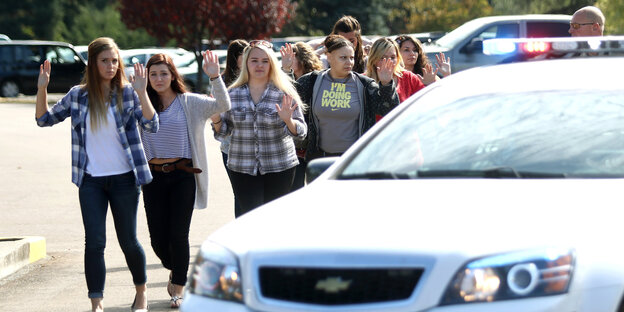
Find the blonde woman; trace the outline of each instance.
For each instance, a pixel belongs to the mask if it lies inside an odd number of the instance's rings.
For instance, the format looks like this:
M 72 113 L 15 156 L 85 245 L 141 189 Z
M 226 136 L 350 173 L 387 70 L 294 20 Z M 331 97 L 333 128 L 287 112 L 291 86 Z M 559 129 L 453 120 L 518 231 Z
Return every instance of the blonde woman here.
M 104 252 L 106 241 L 106 221 L 107 209 L 110 204 L 118 240 L 133 278 L 136 293 L 132 307 L 132 311 L 147 311 L 146 282 L 146 263 L 144 251 L 136 237 L 136 221 L 140 186 L 149 183 L 152 179 L 141 141 L 137 124 L 145 131 L 157 132 L 159 125 L 158 118 L 146 92 L 147 80 L 145 68 L 139 64 L 134 65 L 136 76 L 131 87 L 124 74 L 124 68 L 117 45 L 111 38 L 98 38 L 88 45 L 89 61 L 82 85 L 75 86 L 49 110 L 47 106 L 47 87 L 50 81 L 50 63 L 46 60 L 40 67 L 36 108 L 37 125 L 42 126 L 51 126 L 71 116 L 72 146 L 72 182 L 79 187 L 79 197 L 85 234 L 85 272 L 89 297 L 92 305 L 92 311 L 103 311 L 103 297 L 106 269 L 104 261 Z
M 378 82 L 380 82 L 378 72 L 383 60 L 388 60 L 392 62 L 393 66 L 393 74 L 392 78 L 396 86 L 396 91 L 399 97 L 400 102 L 402 102 L 418 91 L 425 87 L 423 83 L 416 74 L 406 70 L 403 65 L 403 61 L 397 44 L 392 40 L 388 38 L 380 38 L 373 43 L 368 58 L 366 75 Z
M 234 193 L 240 204 L 240 211 L 234 215 L 237 217 L 263 204 L 288 193 L 292 184 L 296 167 L 298 163 L 293 138 L 303 139 L 306 135 L 307 130 L 302 111 L 302 104 L 290 78 L 280 69 L 272 50 L 272 44 L 263 40 L 255 40 L 244 50 L 242 67 L 238 79 L 228 88 L 232 107 L 230 111 L 211 117 L 216 139 L 221 139 L 225 136 L 231 136 L 227 165 L 232 174 L 231 180 Z

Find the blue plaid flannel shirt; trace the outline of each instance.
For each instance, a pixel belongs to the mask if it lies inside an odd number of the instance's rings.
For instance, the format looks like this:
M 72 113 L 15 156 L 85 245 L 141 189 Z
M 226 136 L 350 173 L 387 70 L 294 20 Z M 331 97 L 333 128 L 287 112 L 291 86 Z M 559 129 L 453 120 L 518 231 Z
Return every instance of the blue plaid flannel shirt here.
M 138 130 L 137 123 L 145 130 L 154 133 L 158 131 L 159 121 L 157 113 L 150 121 L 143 117 L 140 102 L 137 94 L 131 86 L 128 84 L 123 87 L 122 94 L 123 103 L 121 115 L 117 109 L 117 96 L 116 91 L 113 92 L 111 105 L 114 109 L 115 121 L 122 145 L 132 165 L 137 185 L 143 185 L 151 182 L 152 178 Z M 56 124 L 71 116 L 72 149 L 72 182 L 80 187 L 84 178 L 87 162 L 87 155 L 85 145 L 86 132 L 85 127 L 88 104 L 88 92 L 80 86 L 75 86 L 60 100 L 40 118 L 36 119 L 38 126 L 42 127 Z

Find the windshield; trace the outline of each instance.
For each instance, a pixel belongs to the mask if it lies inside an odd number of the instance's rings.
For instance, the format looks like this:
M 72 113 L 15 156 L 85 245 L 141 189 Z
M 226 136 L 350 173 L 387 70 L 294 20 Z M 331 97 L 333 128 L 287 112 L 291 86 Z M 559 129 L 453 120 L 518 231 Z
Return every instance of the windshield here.
M 624 177 L 624 95 L 622 91 L 549 91 L 529 93 L 493 94 L 457 99 L 446 90 L 434 90 L 440 96 L 425 96 L 404 111 L 364 147 L 346 166 L 337 179 L 392 179 L 445 177 L 516 178 L 601 177 Z
M 445 35 L 434 42 L 434 44 L 448 48 L 453 48 L 463 40 L 471 36 L 472 32 L 473 33 L 484 25 L 484 21 L 481 19 L 475 19 L 477 20 L 472 20 L 463 24 L 454 30 Z

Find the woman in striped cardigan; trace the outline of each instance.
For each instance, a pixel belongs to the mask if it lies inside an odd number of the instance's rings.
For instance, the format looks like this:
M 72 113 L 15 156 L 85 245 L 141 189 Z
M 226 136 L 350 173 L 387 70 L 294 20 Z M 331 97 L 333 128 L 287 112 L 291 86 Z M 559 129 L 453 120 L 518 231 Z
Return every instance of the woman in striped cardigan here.
M 210 115 L 230 110 L 230 100 L 224 83 L 219 74 L 218 56 L 207 50 L 204 54 L 203 69 L 212 82 L 214 98 L 208 96 L 186 92 L 183 81 L 170 57 L 165 54 L 157 54 L 151 57 L 147 64 L 149 83 L 147 89 L 150 99 L 154 105 L 162 123 L 158 133 L 143 132 L 142 136 L 145 152 L 154 180 L 143 187 L 143 196 L 152 247 L 164 266 L 171 271 L 166 289 L 171 297 L 171 308 L 178 308 L 182 302 L 183 288 L 186 283 L 190 255 L 189 240 L 189 229 L 194 208 L 203 210 L 207 205 L 208 179 L 206 149 L 204 137 L 205 124 Z

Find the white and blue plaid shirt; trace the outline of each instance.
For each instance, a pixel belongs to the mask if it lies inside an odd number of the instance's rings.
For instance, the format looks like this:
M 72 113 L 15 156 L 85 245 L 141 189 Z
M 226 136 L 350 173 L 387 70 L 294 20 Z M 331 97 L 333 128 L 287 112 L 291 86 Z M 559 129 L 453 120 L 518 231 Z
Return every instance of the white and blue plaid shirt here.
M 296 153 L 293 138 L 304 139 L 307 133 L 307 126 L 300 106 L 294 111 L 292 117 L 296 125 L 297 134 L 293 135 L 285 123 L 278 115 L 275 104 L 281 106 L 284 93 L 273 84 L 269 83 L 258 104 L 254 104 L 251 98 L 248 85 L 235 88 L 229 90 L 231 102 L 231 110 L 221 114 L 223 122 L 219 133 L 215 133 L 216 139 L 222 139 L 231 134 L 231 141 L 228 154 L 228 161 L 227 165 L 230 170 L 251 175 L 280 172 L 292 168 L 299 164 Z
M 133 169 L 137 185 L 143 185 L 151 182 L 152 178 L 145 155 L 137 126 L 137 121 L 145 131 L 158 132 L 159 122 L 157 114 L 150 120 L 144 119 L 138 95 L 128 83 L 122 90 L 122 110 L 121 115 L 116 108 L 117 98 L 116 90 L 112 93 L 111 106 L 115 108 L 114 113 L 117 130 L 119 134 L 122 146 L 126 153 Z M 51 126 L 71 116 L 72 149 L 72 182 L 80 187 L 83 180 L 87 164 L 87 155 L 85 145 L 88 102 L 88 92 L 80 86 L 75 86 L 69 92 L 41 117 L 35 120 L 40 127 Z

